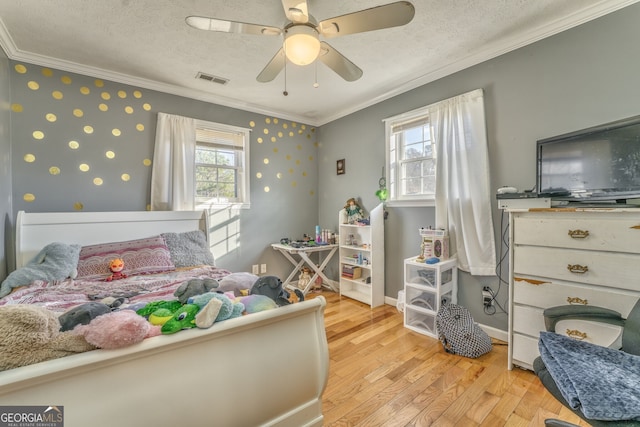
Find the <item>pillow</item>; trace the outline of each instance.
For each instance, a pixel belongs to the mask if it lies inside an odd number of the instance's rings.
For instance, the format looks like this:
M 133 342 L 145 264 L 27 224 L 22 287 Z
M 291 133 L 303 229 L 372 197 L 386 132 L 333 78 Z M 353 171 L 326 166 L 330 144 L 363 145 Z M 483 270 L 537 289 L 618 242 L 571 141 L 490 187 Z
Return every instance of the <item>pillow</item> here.
M 124 268 L 123 272 L 129 276 L 164 272 L 176 270 L 171 258 L 169 250 L 163 238 L 159 235 L 149 238 L 85 246 L 81 248 L 78 265 L 78 279 L 93 280 L 102 280 L 107 278 L 111 273 L 109 269 L 109 262 L 115 258 L 122 258 L 124 262 Z
M 223 292 L 233 292 L 236 297 L 241 296 L 243 290 L 250 290 L 255 282 L 260 278 L 258 276 L 247 272 L 236 272 L 228 275 L 219 280 L 219 286 L 217 290 Z
M 179 233 L 165 233 L 161 234 L 165 241 L 171 255 L 171 259 L 176 267 L 186 267 L 202 265 L 208 265 L 215 266 L 215 261 L 207 242 L 205 234 L 201 229 L 192 231 Z

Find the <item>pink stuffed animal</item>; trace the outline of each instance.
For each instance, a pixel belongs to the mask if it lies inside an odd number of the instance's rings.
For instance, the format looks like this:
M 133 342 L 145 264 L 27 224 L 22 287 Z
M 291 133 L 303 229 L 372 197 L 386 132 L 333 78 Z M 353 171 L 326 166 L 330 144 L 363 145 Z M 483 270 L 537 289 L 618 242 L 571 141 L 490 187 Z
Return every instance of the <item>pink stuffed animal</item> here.
M 123 309 L 98 316 L 92 320 L 89 324 L 76 326 L 73 330 L 74 333 L 83 336 L 87 342 L 99 348 L 108 349 L 114 349 L 129 346 L 140 342 L 148 337 L 160 335 L 160 327 L 151 325 L 145 318 L 137 314 L 131 310 Z

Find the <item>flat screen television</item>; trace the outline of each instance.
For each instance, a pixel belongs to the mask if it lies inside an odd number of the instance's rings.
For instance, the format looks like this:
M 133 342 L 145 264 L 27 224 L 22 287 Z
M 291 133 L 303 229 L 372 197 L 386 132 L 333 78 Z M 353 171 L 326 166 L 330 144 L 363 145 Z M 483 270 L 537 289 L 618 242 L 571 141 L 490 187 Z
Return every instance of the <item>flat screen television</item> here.
M 539 196 L 545 196 L 560 200 L 590 202 L 608 202 L 625 203 L 627 199 L 640 198 L 640 116 L 629 118 L 537 141 L 537 191 Z

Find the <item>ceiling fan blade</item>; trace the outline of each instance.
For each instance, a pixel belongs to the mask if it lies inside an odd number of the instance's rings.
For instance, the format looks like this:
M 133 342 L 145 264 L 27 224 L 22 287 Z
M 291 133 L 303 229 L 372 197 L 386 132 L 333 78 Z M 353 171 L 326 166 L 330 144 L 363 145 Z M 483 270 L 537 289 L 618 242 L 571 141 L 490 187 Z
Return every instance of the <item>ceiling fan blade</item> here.
M 202 30 L 214 31 L 232 33 L 239 33 L 257 35 L 280 35 L 282 31 L 280 28 L 240 22 L 216 19 L 212 18 L 196 16 L 188 16 L 184 21 L 191 27 Z
M 321 43 L 321 50 L 318 59 L 321 61 L 345 80 L 351 82 L 359 79 L 362 75 L 363 71 L 353 63 L 323 40 Z
M 280 48 L 278 52 L 274 56 L 271 60 L 259 74 L 256 79 L 259 82 L 265 83 L 274 80 L 277 75 L 281 72 L 285 65 L 285 60 L 284 49 Z
M 309 19 L 308 9 L 306 0 L 282 0 L 282 3 L 286 17 L 294 23 L 307 23 Z
M 318 24 L 318 30 L 324 37 L 328 38 L 357 33 L 405 25 L 411 21 L 415 14 L 415 8 L 409 1 L 400 1 L 324 20 Z

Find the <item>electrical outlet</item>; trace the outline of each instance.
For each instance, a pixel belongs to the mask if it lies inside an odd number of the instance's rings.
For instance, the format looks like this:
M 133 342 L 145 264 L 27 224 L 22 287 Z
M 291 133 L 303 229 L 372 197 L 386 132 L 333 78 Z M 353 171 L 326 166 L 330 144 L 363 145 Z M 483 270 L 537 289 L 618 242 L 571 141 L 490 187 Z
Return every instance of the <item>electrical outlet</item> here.
M 260 273 L 263 274 L 267 273 L 267 265 L 265 264 L 261 264 L 260 267 Z
M 258 275 L 259 273 L 259 265 L 257 264 L 253 265 L 252 266 L 252 272 L 254 275 Z
M 488 286 L 484 286 L 482 291 L 482 295 L 483 305 L 486 307 L 491 307 L 493 304 L 493 295 L 491 290 Z

